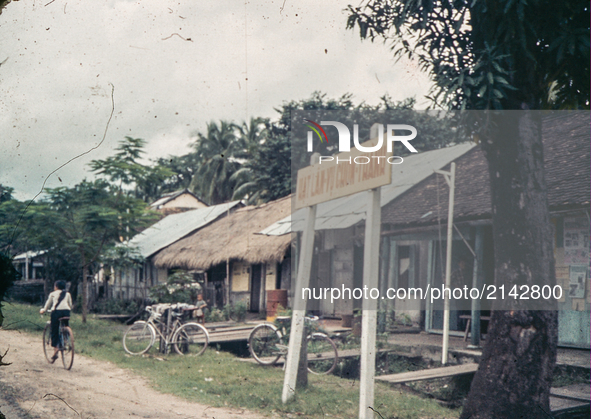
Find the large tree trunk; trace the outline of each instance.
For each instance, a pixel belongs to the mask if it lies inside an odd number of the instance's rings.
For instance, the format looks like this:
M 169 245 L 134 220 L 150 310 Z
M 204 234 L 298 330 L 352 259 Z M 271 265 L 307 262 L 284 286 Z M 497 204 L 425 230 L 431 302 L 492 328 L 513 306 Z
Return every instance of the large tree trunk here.
M 555 273 L 553 251 L 553 239 L 547 203 L 547 192 L 543 166 L 543 154 L 540 113 L 525 111 L 510 111 L 504 113 L 502 120 L 495 120 L 496 125 L 484 137 L 483 145 L 489 165 L 493 213 L 493 232 L 495 259 L 495 285 L 505 285 L 505 300 L 496 300 L 481 361 L 460 419 L 497 418 L 550 418 L 549 394 L 555 362 L 558 332 L 556 304 L 546 300 L 536 306 L 519 306 L 524 300 L 513 300 L 507 295 L 513 286 L 530 285 L 555 285 Z

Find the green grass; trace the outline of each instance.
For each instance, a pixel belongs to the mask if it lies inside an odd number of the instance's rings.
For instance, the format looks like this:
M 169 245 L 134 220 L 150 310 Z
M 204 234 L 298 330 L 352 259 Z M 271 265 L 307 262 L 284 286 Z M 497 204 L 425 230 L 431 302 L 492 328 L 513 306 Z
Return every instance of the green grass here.
M 124 352 L 121 342 L 124 327 L 115 323 L 93 319 L 91 314 L 86 324 L 82 324 L 80 315 L 73 314 L 71 324 L 74 333 L 76 352 L 96 359 L 110 361 L 121 367 L 130 369 L 148 379 L 153 387 L 162 392 L 176 395 L 188 400 L 218 407 L 227 406 L 246 409 L 280 417 L 295 416 L 310 418 L 348 418 L 357 417 L 359 390 L 359 381 L 342 379 L 335 376 L 317 376 L 309 374 L 309 387 L 299 391 L 293 401 L 285 405 L 281 404 L 281 390 L 283 383 L 283 371 L 279 368 L 262 366 L 240 361 L 234 355 L 210 348 L 200 357 L 186 357 L 175 355 L 162 356 L 153 348 L 147 356 L 131 357 Z M 376 409 L 384 419 L 457 418 L 460 411 L 443 408 L 434 401 L 407 394 L 378 383 L 376 383 Z M 38 307 L 6 303 L 3 308 L 6 329 L 16 329 L 29 332 L 40 337 L 48 315 L 42 319 L 38 313 Z M 43 356 L 40 348 L 39 357 Z
M 588 384 L 591 380 L 591 375 L 588 369 L 579 368 L 565 365 L 558 365 L 555 367 L 552 385 L 554 387 L 561 387 L 570 385 L 575 384 Z

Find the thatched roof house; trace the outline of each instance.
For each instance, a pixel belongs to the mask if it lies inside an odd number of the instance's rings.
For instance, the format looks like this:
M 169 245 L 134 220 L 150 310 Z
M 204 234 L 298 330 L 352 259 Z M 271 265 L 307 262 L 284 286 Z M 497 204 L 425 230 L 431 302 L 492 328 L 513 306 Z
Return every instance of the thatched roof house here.
M 290 234 L 279 236 L 269 236 L 257 234 L 262 230 L 275 222 L 288 216 L 291 212 L 291 201 L 290 196 L 259 206 L 250 206 L 239 209 L 228 216 L 209 225 L 163 249 L 154 256 L 154 264 L 160 268 L 177 268 L 191 270 L 207 270 L 216 265 L 223 263 L 227 260 L 240 260 L 250 264 L 281 262 L 290 246 L 291 238 Z

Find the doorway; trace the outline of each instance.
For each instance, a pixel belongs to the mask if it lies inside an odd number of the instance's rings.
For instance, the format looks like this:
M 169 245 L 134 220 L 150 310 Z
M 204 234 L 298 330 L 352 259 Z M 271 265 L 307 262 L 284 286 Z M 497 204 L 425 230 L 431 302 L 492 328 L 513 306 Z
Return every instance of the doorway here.
M 250 307 L 250 311 L 255 312 L 259 312 L 260 306 L 262 270 L 262 264 L 257 264 L 251 266 L 251 283 Z

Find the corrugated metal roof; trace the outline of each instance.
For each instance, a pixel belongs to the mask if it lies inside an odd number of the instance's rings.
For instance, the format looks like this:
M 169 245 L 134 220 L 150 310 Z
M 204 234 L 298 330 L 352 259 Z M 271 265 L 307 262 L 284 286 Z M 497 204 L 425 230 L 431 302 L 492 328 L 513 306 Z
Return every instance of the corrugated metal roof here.
M 291 214 L 289 216 L 275 223 L 261 231 L 259 234 L 267 235 L 272 236 L 278 236 L 290 233 L 291 231 Z
M 148 257 L 167 246 L 175 242 L 198 229 L 210 223 L 226 212 L 240 203 L 240 201 L 234 201 L 229 203 L 221 204 L 209 207 L 193 210 L 167 216 L 131 239 L 128 243 L 129 246 L 136 247 L 144 258 Z
M 470 143 L 463 143 L 458 145 L 411 155 L 405 158 L 402 164 L 393 166 L 392 175 L 392 183 L 381 187 L 381 206 L 384 206 L 432 174 L 434 170 L 440 169 L 473 148 L 476 144 Z M 366 215 L 367 192 L 366 191 L 318 204 L 315 226 L 315 230 L 341 229 L 350 227 L 365 219 Z M 260 234 L 273 235 L 280 235 L 289 233 L 293 231 L 302 231 L 304 223 L 304 210 L 298 210 L 290 216 L 283 219 L 266 228 Z

